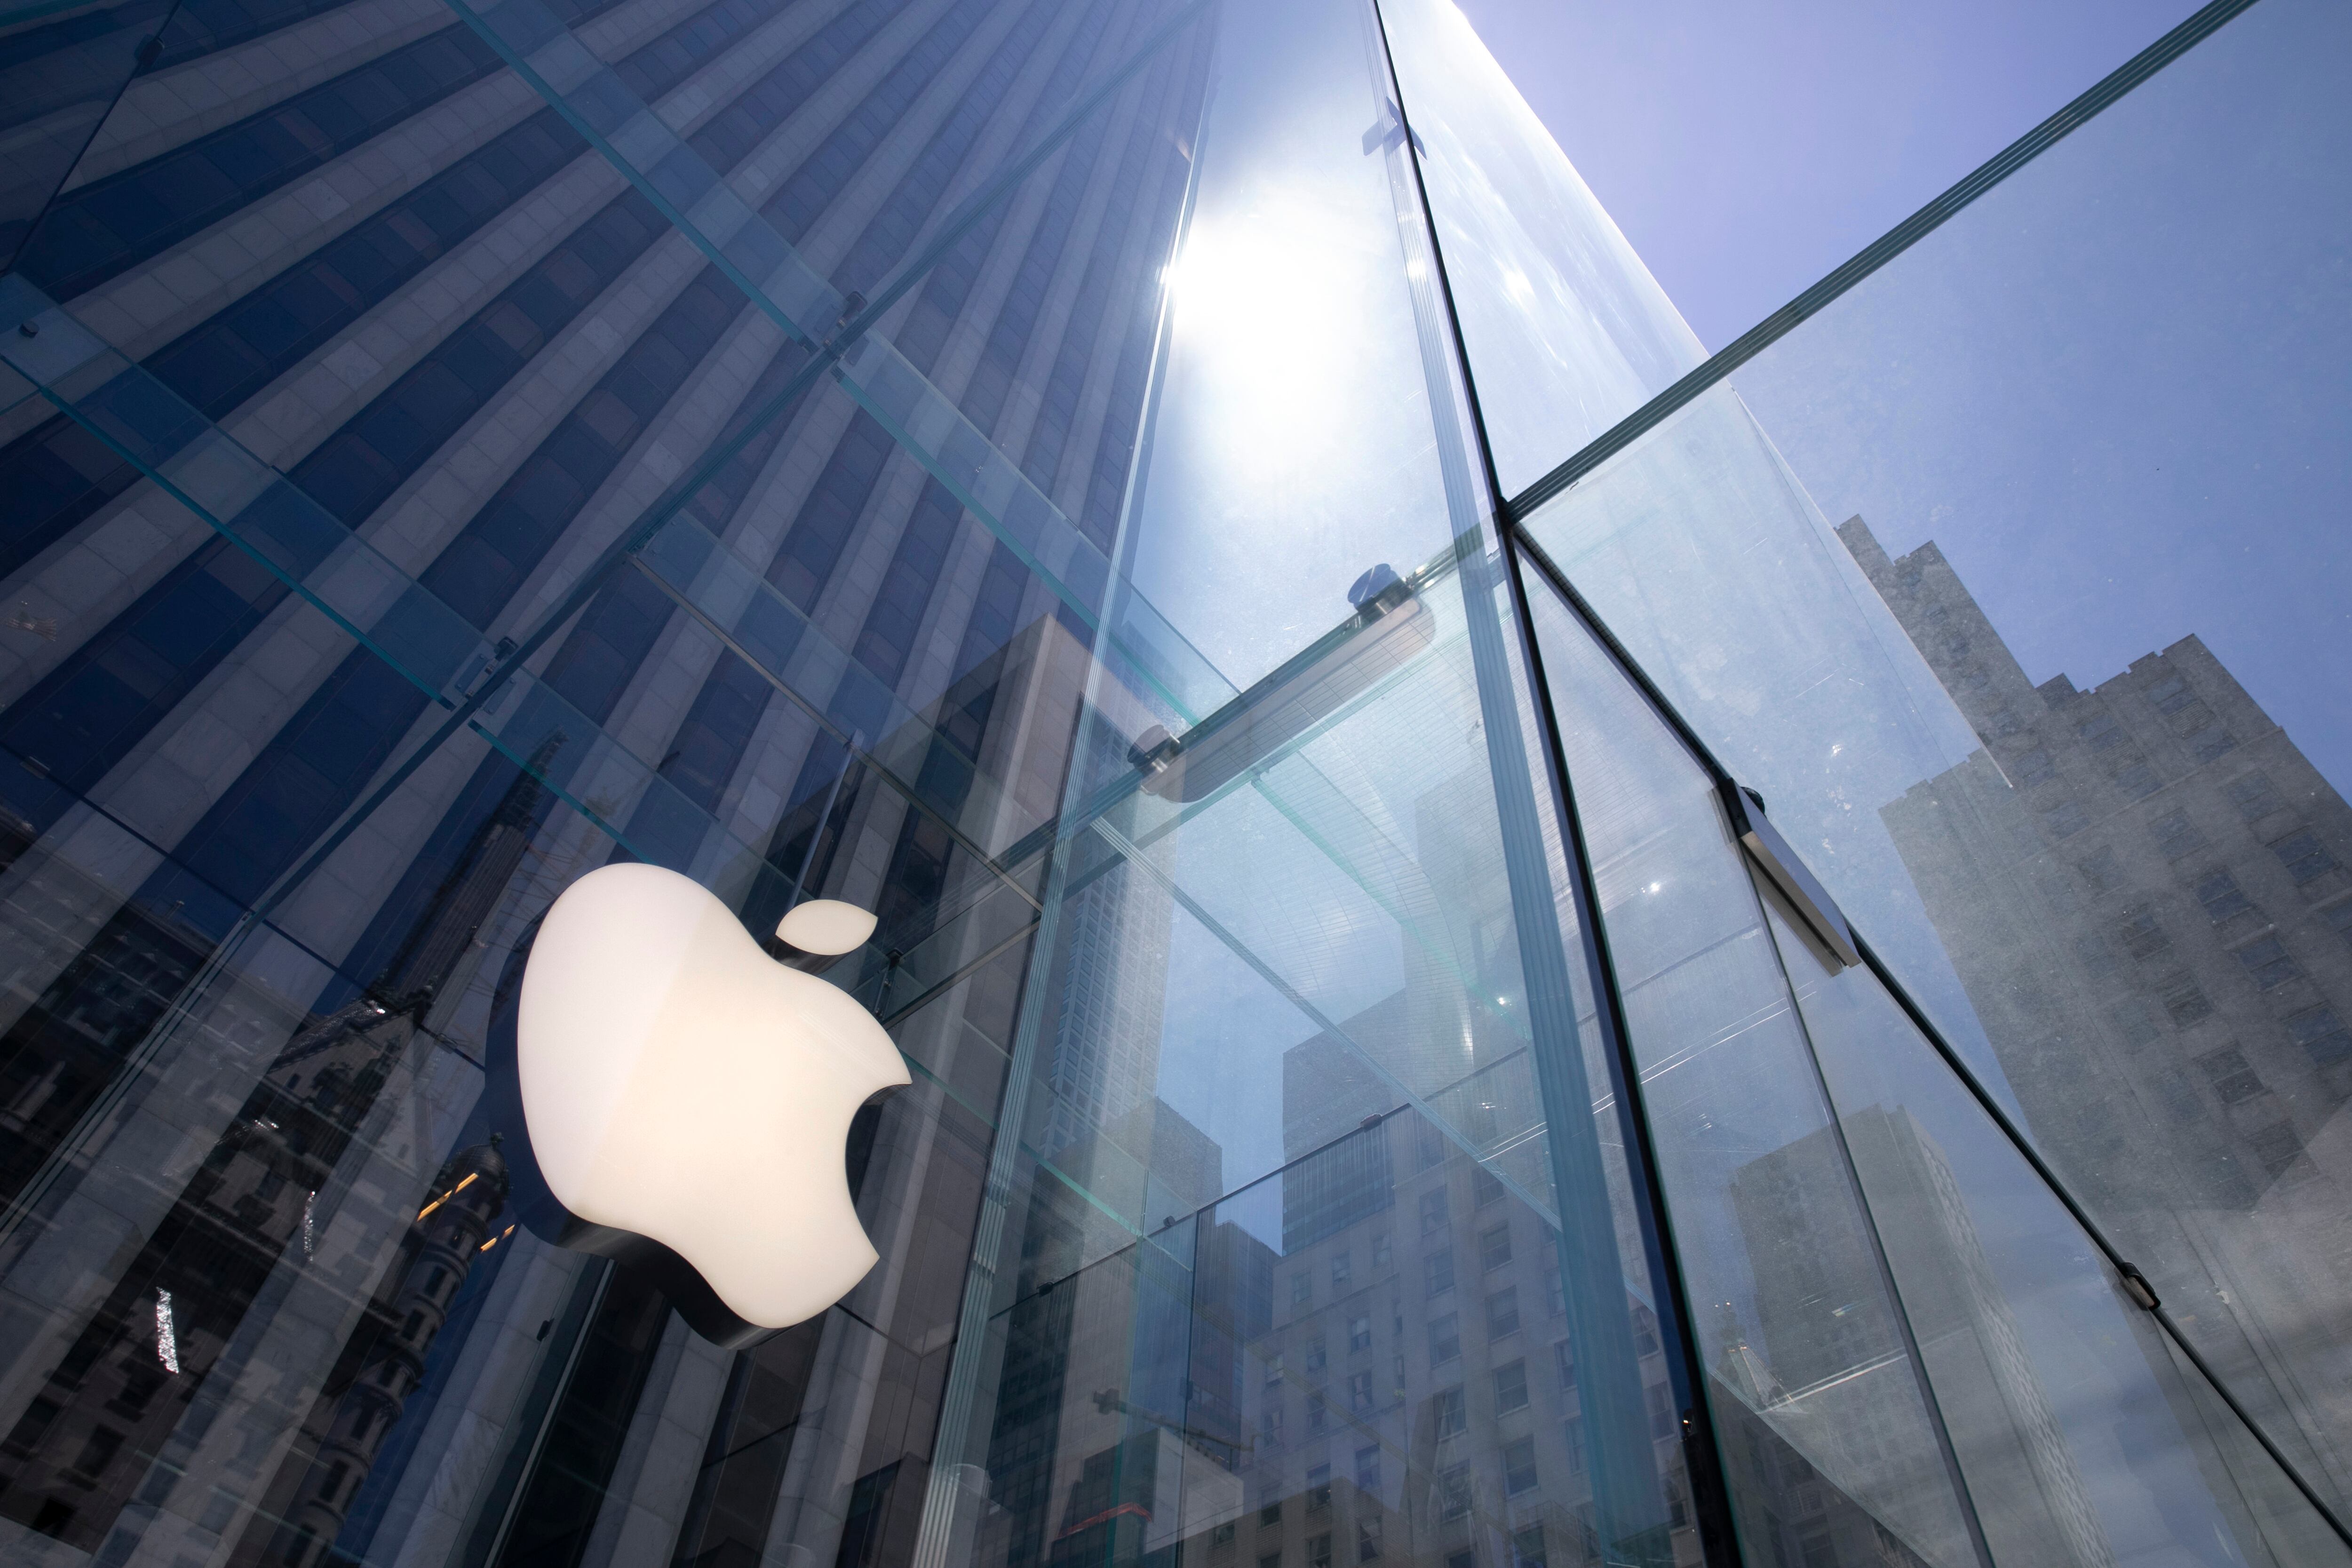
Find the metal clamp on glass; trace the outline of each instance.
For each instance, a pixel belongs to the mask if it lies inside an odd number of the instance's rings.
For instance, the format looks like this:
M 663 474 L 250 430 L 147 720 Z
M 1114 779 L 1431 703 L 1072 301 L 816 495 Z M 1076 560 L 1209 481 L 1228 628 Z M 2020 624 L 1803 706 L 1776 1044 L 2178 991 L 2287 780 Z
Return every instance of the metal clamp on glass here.
M 1807 868 L 1792 847 L 1769 821 L 1762 796 L 1727 779 L 1718 787 L 1735 837 L 1745 849 L 1769 895 L 1777 897 L 1815 952 L 1832 972 L 1860 964 L 1861 959 L 1850 929 L 1835 901 Z
M 1187 804 L 1200 801 L 1273 755 L 1427 648 L 1434 636 L 1431 616 L 1418 596 L 1419 574 L 1407 580 L 1384 562 L 1361 574 L 1349 592 L 1353 610 L 1339 626 L 1180 738 L 1154 725 L 1129 747 L 1129 761 L 1144 774 L 1140 788 L 1160 798 Z

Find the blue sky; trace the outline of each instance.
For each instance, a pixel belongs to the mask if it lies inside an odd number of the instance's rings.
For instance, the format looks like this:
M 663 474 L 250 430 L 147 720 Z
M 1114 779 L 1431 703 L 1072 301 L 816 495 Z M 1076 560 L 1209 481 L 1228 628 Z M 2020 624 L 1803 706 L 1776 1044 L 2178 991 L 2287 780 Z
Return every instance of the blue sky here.
M 2352 99 L 2340 86 L 2352 48 L 2352 11 L 2326 0 L 2264 0 L 1733 377 L 1832 522 L 1860 511 L 1893 552 L 1938 542 L 2036 682 L 2063 672 L 2085 688 L 2194 632 L 2342 792 L 2352 793 L 2352 421 L 2343 367 L 2351 353 Z M 1690 1 L 1671 6 L 1463 0 L 1465 10 L 1706 344 L 1718 349 L 2188 15 L 2181 0 L 1889 5 Z
M 1458 0 L 1464 11 L 1709 350 L 1720 348 L 2194 11 L 2189 0 L 1916 0 L 1912 5 L 1839 0 Z

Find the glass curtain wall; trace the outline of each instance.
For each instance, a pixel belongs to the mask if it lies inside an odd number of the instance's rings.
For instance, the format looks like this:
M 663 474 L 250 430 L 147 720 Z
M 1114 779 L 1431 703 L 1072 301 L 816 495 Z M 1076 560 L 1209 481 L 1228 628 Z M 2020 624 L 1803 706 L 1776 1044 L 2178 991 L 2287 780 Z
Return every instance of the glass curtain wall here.
M 1446 0 L 182 0 L 177 9 L 7 13 L 0 68 L 33 81 L 0 234 L 0 1552 L 27 1563 L 1292 1568 L 2343 1562 L 2333 1112 L 2343 803 L 2201 644 L 2175 645 L 2110 692 L 2029 684 L 1942 553 L 1827 522 L 1807 485 L 1932 513 L 1947 467 L 1877 456 L 1950 411 L 1866 373 L 1889 342 L 1956 355 L 1989 310 L 1952 279 L 2021 267 L 2000 298 L 2095 319 L 2104 265 L 2189 239 L 2151 196 L 2085 224 L 2083 195 L 2176 184 L 2263 83 L 2244 160 L 2339 135 L 2337 20 L 2306 0 L 2216 8 L 2083 127 L 1726 379 Z M 560 1246 L 525 1222 L 496 1074 L 541 917 L 580 875 L 633 859 L 693 877 L 761 939 L 812 897 L 874 910 L 873 939 L 820 969 L 888 1030 L 912 1080 L 852 1123 L 843 1173 L 881 1263 L 819 1317 L 732 1349 L 695 1335 L 644 1272 Z M 2310 186 L 2269 264 L 2321 298 L 2334 210 Z

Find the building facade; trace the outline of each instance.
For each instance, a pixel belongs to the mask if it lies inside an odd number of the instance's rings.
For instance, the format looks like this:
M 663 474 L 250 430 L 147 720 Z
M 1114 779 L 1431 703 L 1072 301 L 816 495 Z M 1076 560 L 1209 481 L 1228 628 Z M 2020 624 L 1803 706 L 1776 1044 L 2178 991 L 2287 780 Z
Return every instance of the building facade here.
M 0 1557 L 47 1565 L 807 1568 L 1556 1568 L 2337 1561 L 2344 1258 L 2335 1184 L 2352 818 L 2194 644 L 2093 693 L 2031 689 L 1937 561 L 1843 551 L 1726 387 L 1576 489 L 1542 477 L 1702 365 L 1706 354 L 1460 15 L 1444 0 L 163 0 L 1 9 L 0 712 Z M 881 1261 L 825 1312 L 728 1348 L 691 1331 L 655 1274 L 541 1221 L 505 1065 L 541 918 L 579 877 L 619 860 L 664 866 L 709 889 L 776 960 L 820 970 L 888 1031 L 912 1082 L 857 1112 L 841 1173 Z M 1822 664 L 1901 718 L 1866 759 L 1816 764 Z M 771 933 L 812 898 L 873 910 L 871 941 L 822 963 Z M 2176 1184 L 2143 1183 L 2109 1080 L 2170 1117 Z M 2031 1167 L 1969 1085 L 2068 1147 L 2060 1175 Z M 2132 1236 L 2145 1277 L 2100 1253 L 2095 1224 Z M 1815 830 L 1866 795 L 1867 842 Z M 2192 1325 L 2161 1321 L 2129 1289 L 2153 1279 Z M 780 1201 L 713 1184 L 705 1217 Z

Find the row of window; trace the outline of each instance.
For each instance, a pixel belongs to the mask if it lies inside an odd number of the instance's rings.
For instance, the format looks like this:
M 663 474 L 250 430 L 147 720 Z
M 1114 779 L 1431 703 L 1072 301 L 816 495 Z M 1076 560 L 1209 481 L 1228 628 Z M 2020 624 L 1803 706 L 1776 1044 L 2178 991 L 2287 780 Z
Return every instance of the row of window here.
M 147 357 L 144 368 L 208 418 L 222 419 L 496 216 L 534 190 L 585 149 L 551 108 L 498 135 Z M 60 416 L 12 445 L 0 458 L 0 574 L 14 571 L 136 480 L 138 469 L 114 458 L 79 425 Z M 654 95 L 668 90 L 736 33 L 736 27 L 705 27 L 706 19 L 721 14 L 732 22 L 746 0 L 723 0 L 638 50 L 615 68 Z
M 667 229 L 663 219 L 633 190 L 601 209 L 294 468 L 293 482 L 352 524 L 357 524 Z M 27 695 L 0 730 L 5 744 L 85 786 L 105 773 L 283 597 L 284 586 L 218 541 L 162 582 Z M 629 438 L 711 336 L 667 317 L 653 329 L 678 341 L 660 379 L 625 359 L 567 423 L 499 498 L 543 540 L 570 518 L 588 489 L 579 479 L 618 460 L 609 437 Z M 501 563 L 506 569 L 467 589 L 511 587 L 516 563 L 462 536 L 439 563 L 441 576 Z M 298 273 L 289 291 L 298 296 L 318 279 Z M 817 62 L 802 59 L 800 71 L 778 70 L 795 79 L 812 74 Z M 562 142 L 551 137 L 532 144 L 550 156 Z M 845 17 L 819 37 L 836 45 L 850 40 L 835 35 Z M 468 607 L 485 623 L 492 610 L 478 603 Z M 277 302 L 266 289 L 257 310 Z M 606 414 L 601 434 L 592 416 Z

